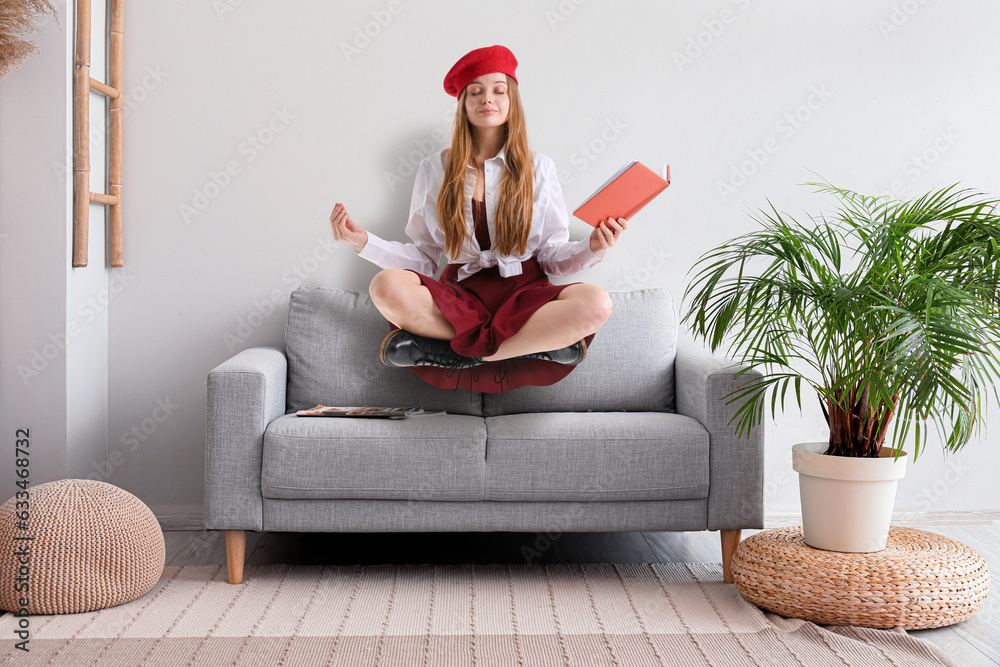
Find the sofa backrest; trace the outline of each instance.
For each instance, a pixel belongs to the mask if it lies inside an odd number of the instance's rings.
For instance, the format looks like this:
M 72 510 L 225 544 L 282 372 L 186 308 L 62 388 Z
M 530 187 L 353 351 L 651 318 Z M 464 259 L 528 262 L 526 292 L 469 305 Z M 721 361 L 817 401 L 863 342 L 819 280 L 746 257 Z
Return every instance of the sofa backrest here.
M 664 289 L 610 292 L 614 311 L 606 324 L 597 333 L 584 361 L 563 380 L 545 387 L 526 386 L 506 392 L 481 394 L 464 390 L 442 390 L 429 385 L 411 371 L 383 366 L 378 358 L 380 343 L 391 328 L 366 294 L 348 290 L 321 288 L 300 288 L 292 291 L 285 337 L 288 372 L 286 409 L 291 411 L 325 405 L 415 406 L 457 414 L 492 416 L 528 412 L 631 411 L 674 412 L 674 363 L 678 325 L 672 295 Z
M 380 344 L 391 328 L 366 294 L 340 289 L 300 288 L 292 291 L 285 337 L 288 372 L 286 407 L 288 412 L 314 407 L 318 404 L 338 406 L 378 406 L 399 407 L 422 406 L 425 410 L 444 411 L 456 414 L 481 415 L 482 396 L 475 392 L 442 390 L 427 384 L 412 371 L 384 366 L 379 359 Z
M 672 295 L 664 289 L 656 288 L 633 291 L 609 292 L 613 303 L 612 316 L 596 334 L 585 360 L 564 379 L 550 386 L 526 386 L 506 392 L 483 394 L 483 416 L 533 412 L 635 411 L 673 412 L 675 408 L 674 387 L 674 369 L 678 324 Z

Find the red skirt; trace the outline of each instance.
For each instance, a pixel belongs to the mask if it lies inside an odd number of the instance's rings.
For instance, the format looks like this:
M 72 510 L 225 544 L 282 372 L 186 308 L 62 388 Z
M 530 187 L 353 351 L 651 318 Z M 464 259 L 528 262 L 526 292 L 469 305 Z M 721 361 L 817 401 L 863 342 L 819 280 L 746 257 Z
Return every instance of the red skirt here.
M 558 296 L 569 285 L 556 285 L 551 283 L 534 257 L 522 262 L 522 274 L 506 278 L 500 277 L 498 266 L 481 270 L 459 282 L 457 276 L 459 264 L 447 264 L 439 280 L 417 273 L 423 283 L 430 291 L 438 308 L 455 329 L 456 334 L 451 343 L 452 349 L 463 356 L 482 357 L 494 354 L 502 342 L 519 331 L 535 311 Z M 416 374 L 433 386 L 446 389 L 465 389 L 482 392 L 501 392 L 527 385 L 545 386 L 553 384 L 567 376 L 576 366 L 541 360 L 520 360 L 508 359 L 459 370 L 428 366 L 411 367 Z M 589 346 L 594 337 L 592 333 L 584 339 Z

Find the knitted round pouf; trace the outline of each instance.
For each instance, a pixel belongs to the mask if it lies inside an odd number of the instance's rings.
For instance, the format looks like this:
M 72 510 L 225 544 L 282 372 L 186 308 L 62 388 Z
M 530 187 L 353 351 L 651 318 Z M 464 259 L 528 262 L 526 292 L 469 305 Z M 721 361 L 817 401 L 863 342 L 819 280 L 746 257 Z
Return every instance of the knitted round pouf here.
M 155 585 L 161 576 L 165 560 L 164 538 L 159 523 L 150 509 L 135 496 L 109 483 L 83 479 L 64 479 L 27 488 L 27 497 L 16 495 L 0 506 L 0 551 L 4 556 L 0 563 L 0 608 L 11 612 L 26 608 L 29 614 L 51 614 L 84 612 L 122 604 L 143 595 Z
M 872 553 L 845 553 L 816 549 L 805 544 L 800 525 L 760 532 L 750 537 L 738 546 L 732 560 L 732 571 L 735 582 L 746 601 L 783 616 L 802 619 L 823 625 L 852 625 L 873 628 L 901 627 L 907 630 L 941 627 L 964 621 L 980 608 L 989 593 L 990 577 L 986 563 L 980 555 L 962 543 L 934 533 L 910 528 L 890 527 L 886 550 Z

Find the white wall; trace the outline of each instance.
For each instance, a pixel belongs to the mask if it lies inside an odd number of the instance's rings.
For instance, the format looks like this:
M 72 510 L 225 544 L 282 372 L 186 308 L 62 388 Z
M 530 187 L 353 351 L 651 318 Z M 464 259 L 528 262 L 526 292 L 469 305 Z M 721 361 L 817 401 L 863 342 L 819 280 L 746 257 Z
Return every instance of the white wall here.
M 90 204 L 88 267 L 67 267 L 66 324 L 67 342 L 66 359 L 68 475 L 106 480 L 109 349 L 109 312 L 113 295 L 108 290 L 110 278 L 119 274 L 123 269 L 110 269 L 106 247 L 106 222 L 108 215 L 106 205 Z M 107 194 L 107 174 L 108 98 L 101 94 L 90 93 L 90 191 Z M 107 75 L 106 2 L 91 0 L 92 26 L 91 77 L 104 82 L 110 81 Z M 69 184 L 69 200 L 72 201 L 72 162 L 68 160 L 63 171 Z M 71 258 L 73 250 L 71 213 L 66 242 L 66 251 Z M 72 100 L 68 116 L 72 119 Z M 71 38 L 68 46 L 75 48 Z M 67 89 L 73 91 L 71 81 Z M 72 78 L 73 66 L 68 72 Z
M 4 499 L 14 494 L 17 468 L 13 446 L 15 431 L 25 428 L 29 432 L 28 481 L 32 485 L 55 479 L 104 474 L 107 445 L 108 383 L 108 270 L 104 250 L 105 207 L 90 205 L 89 267 L 73 268 L 72 204 L 73 200 L 72 128 L 72 97 L 74 52 L 72 8 L 57 2 L 59 21 L 50 15 L 40 20 L 34 40 L 40 50 L 0 81 L 0 288 L 2 315 L 0 334 L 0 431 L 11 445 L 10 455 L 0 458 Z M 106 97 L 91 94 L 91 191 L 106 192 Z M 91 76 L 106 82 L 105 2 L 93 1 Z
M 30 437 L 28 464 L 16 467 L 27 470 L 29 484 L 67 477 L 66 325 L 67 291 L 70 257 L 67 251 L 67 232 L 73 191 L 65 174 L 51 168 L 65 163 L 72 116 L 69 96 L 71 47 L 65 42 L 66 17 L 60 26 L 50 19 L 33 39 L 40 50 L 0 80 L 0 362 L 0 432 L 6 451 L 0 460 L 4 501 L 17 491 L 15 469 L 15 446 L 16 430 L 26 429 Z
M 327 218 L 335 201 L 344 201 L 356 221 L 384 237 L 402 240 L 415 162 L 444 145 L 455 103 L 440 85 L 453 61 L 472 48 L 500 42 L 515 52 L 531 143 L 556 161 L 570 209 L 628 159 L 672 164 L 673 186 L 635 218 L 631 229 L 600 266 L 573 278 L 611 289 L 662 286 L 681 297 L 690 265 L 714 244 L 752 228 L 748 212 L 772 202 L 794 213 L 830 203 L 799 184 L 820 176 L 847 188 L 912 196 L 955 182 L 998 195 L 995 158 L 1000 146 L 995 110 L 1000 102 L 998 9 L 990 0 L 945 3 L 852 0 L 835 4 L 718 0 L 708 3 L 509 2 L 500 6 L 457 2 L 261 3 L 222 1 L 130 4 L 126 14 L 125 269 L 105 271 L 102 288 L 113 294 L 107 327 L 107 479 L 140 496 L 162 516 L 199 513 L 202 504 L 206 374 L 240 348 L 281 342 L 289 292 L 300 284 L 365 289 L 377 268 L 331 242 Z M 897 510 L 968 510 L 1000 508 L 989 472 L 1000 464 L 1000 450 L 986 437 L 943 464 L 939 447 L 920 457 L 900 486 Z M 811 404 L 803 417 L 789 412 L 767 431 L 767 512 L 795 512 L 798 497 L 788 450 L 794 442 L 822 438 L 822 420 Z M 42 244 L 18 244 L 18 252 L 39 260 L 7 269 L 18 212 L 5 198 L 2 207 L 4 331 L 9 304 L 36 287 L 46 261 L 64 270 L 69 258 L 53 258 Z M 40 196 L 45 166 L 21 162 L 30 143 L 13 141 L 12 117 L 35 117 L 6 93 L 12 82 L 4 80 L 0 186 L 6 188 L 16 164 L 41 171 L 30 179 Z M 54 323 L 39 323 L 3 341 L 3 388 L 13 392 L 12 368 Z M 61 297 L 68 313 L 81 292 L 70 283 Z M 20 401 L 39 413 L 43 392 Z M 571 233 L 582 238 L 590 228 L 574 220 Z M 89 476 L 82 460 L 69 474 Z

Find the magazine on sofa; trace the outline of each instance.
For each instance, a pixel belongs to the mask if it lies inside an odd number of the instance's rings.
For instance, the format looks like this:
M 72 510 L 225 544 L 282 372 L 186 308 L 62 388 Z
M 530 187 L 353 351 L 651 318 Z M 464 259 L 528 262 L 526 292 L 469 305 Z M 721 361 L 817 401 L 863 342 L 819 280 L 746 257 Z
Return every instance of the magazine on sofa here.
M 429 412 L 417 407 L 372 407 L 366 406 L 338 407 L 318 405 L 314 408 L 296 411 L 296 415 L 302 417 L 357 417 L 401 419 L 413 416 L 420 416 L 446 414 L 442 412 Z

